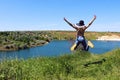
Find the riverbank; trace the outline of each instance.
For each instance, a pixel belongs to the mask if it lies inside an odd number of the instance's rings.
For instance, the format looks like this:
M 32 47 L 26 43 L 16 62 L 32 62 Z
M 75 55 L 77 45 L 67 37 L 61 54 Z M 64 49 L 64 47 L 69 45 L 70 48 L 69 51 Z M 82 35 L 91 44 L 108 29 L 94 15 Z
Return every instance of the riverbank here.
M 114 35 L 108 36 L 110 35 L 106 36 L 108 35 L 99 37 L 98 38 L 97 40 L 108 41 L 120 41 L 120 36 L 116 35 Z
M 87 52 L 74 52 L 73 54 L 58 56 L 60 57 L 45 57 L 33 58 L 25 60 L 16 60 L 18 59 L 12 60 L 5 60 L 1 62 L 0 67 L 0 79 L 3 80 L 9 80 L 7 79 L 14 80 L 18 80 L 16 79 L 24 80 L 28 79 L 29 80 L 99 80 L 97 79 L 104 80 L 119 80 L 120 72 L 120 65 L 119 67 L 120 56 L 119 51 L 120 53 L 120 49 L 118 49 L 101 55 L 97 55 Z
M 0 46 L 0 51 L 14 51 L 19 50 L 26 49 L 39 46 L 42 46 L 49 43 L 50 42 L 44 41 L 40 41 L 39 43 L 35 44 L 28 45 L 24 45 L 16 47 L 16 45 L 11 45 L 13 44 L 9 45 L 11 44 L 8 45 Z
M 49 33 L 45 32 L 36 32 L 38 31 L 34 32 L 27 31 L 25 32 L 23 31 L 19 32 L 15 31 L 17 32 L 0 32 L 0 51 L 9 51 L 20 50 L 29 48 L 39 46 L 41 46 L 49 42 L 50 42 L 49 37 L 45 35 Z

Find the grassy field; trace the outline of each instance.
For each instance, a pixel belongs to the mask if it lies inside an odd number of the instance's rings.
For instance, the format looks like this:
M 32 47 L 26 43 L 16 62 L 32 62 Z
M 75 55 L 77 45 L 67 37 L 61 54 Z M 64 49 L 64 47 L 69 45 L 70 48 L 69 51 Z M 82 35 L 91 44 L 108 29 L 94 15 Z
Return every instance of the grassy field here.
M 120 49 L 117 49 L 110 52 L 104 54 L 98 55 L 97 55 L 87 52 L 81 51 L 83 52 L 78 51 L 74 52 L 71 54 L 64 55 L 57 57 L 45 57 L 33 58 L 25 60 L 16 60 L 18 59 L 12 60 L 5 60 L 1 62 L 0 63 L 0 80 L 120 80 Z

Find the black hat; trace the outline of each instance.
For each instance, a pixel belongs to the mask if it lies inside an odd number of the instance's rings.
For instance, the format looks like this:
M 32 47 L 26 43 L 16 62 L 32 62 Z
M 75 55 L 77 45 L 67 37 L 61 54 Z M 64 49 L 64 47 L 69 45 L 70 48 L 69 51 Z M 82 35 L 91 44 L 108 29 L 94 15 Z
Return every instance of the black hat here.
M 84 21 L 82 20 L 79 21 L 79 26 L 83 26 L 84 25 Z

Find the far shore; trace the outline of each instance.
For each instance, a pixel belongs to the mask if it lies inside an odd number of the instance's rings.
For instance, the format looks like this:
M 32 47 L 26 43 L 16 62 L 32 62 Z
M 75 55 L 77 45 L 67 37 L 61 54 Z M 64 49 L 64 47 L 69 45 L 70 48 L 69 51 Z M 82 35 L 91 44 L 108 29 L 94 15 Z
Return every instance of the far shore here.
M 106 36 L 97 37 L 99 38 L 95 40 L 107 41 L 120 41 L 120 36 L 115 35 L 111 35 L 111 36 L 108 35 Z
M 11 48 L 7 48 L 3 46 L 0 46 L 0 51 L 14 51 L 26 49 L 39 46 L 42 46 L 49 43 L 50 42 L 45 41 L 43 44 L 43 42 L 39 44 L 33 45 L 31 45 L 27 47 L 27 45 L 24 49 L 23 47 L 19 48 L 13 48 L 15 47 Z

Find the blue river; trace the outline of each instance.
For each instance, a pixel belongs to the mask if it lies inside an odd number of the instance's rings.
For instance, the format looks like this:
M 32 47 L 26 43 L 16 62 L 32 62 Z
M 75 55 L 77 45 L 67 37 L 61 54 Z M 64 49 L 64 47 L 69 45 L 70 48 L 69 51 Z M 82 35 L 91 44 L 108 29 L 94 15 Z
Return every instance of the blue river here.
M 55 40 L 57 41 L 52 41 L 49 43 L 42 46 L 34 47 L 27 49 L 16 51 L 10 51 L 6 52 L 2 51 L 0 53 L 0 60 L 7 59 L 17 59 L 15 58 L 20 59 L 26 59 L 36 57 L 51 56 L 59 56 L 65 54 L 71 54 L 70 48 L 74 42 L 73 41 L 63 40 Z M 98 54 L 103 54 L 117 48 L 120 48 L 120 42 L 118 41 L 101 41 L 93 40 L 92 43 L 94 44 L 94 48 L 90 48 L 89 50 L 91 53 Z

